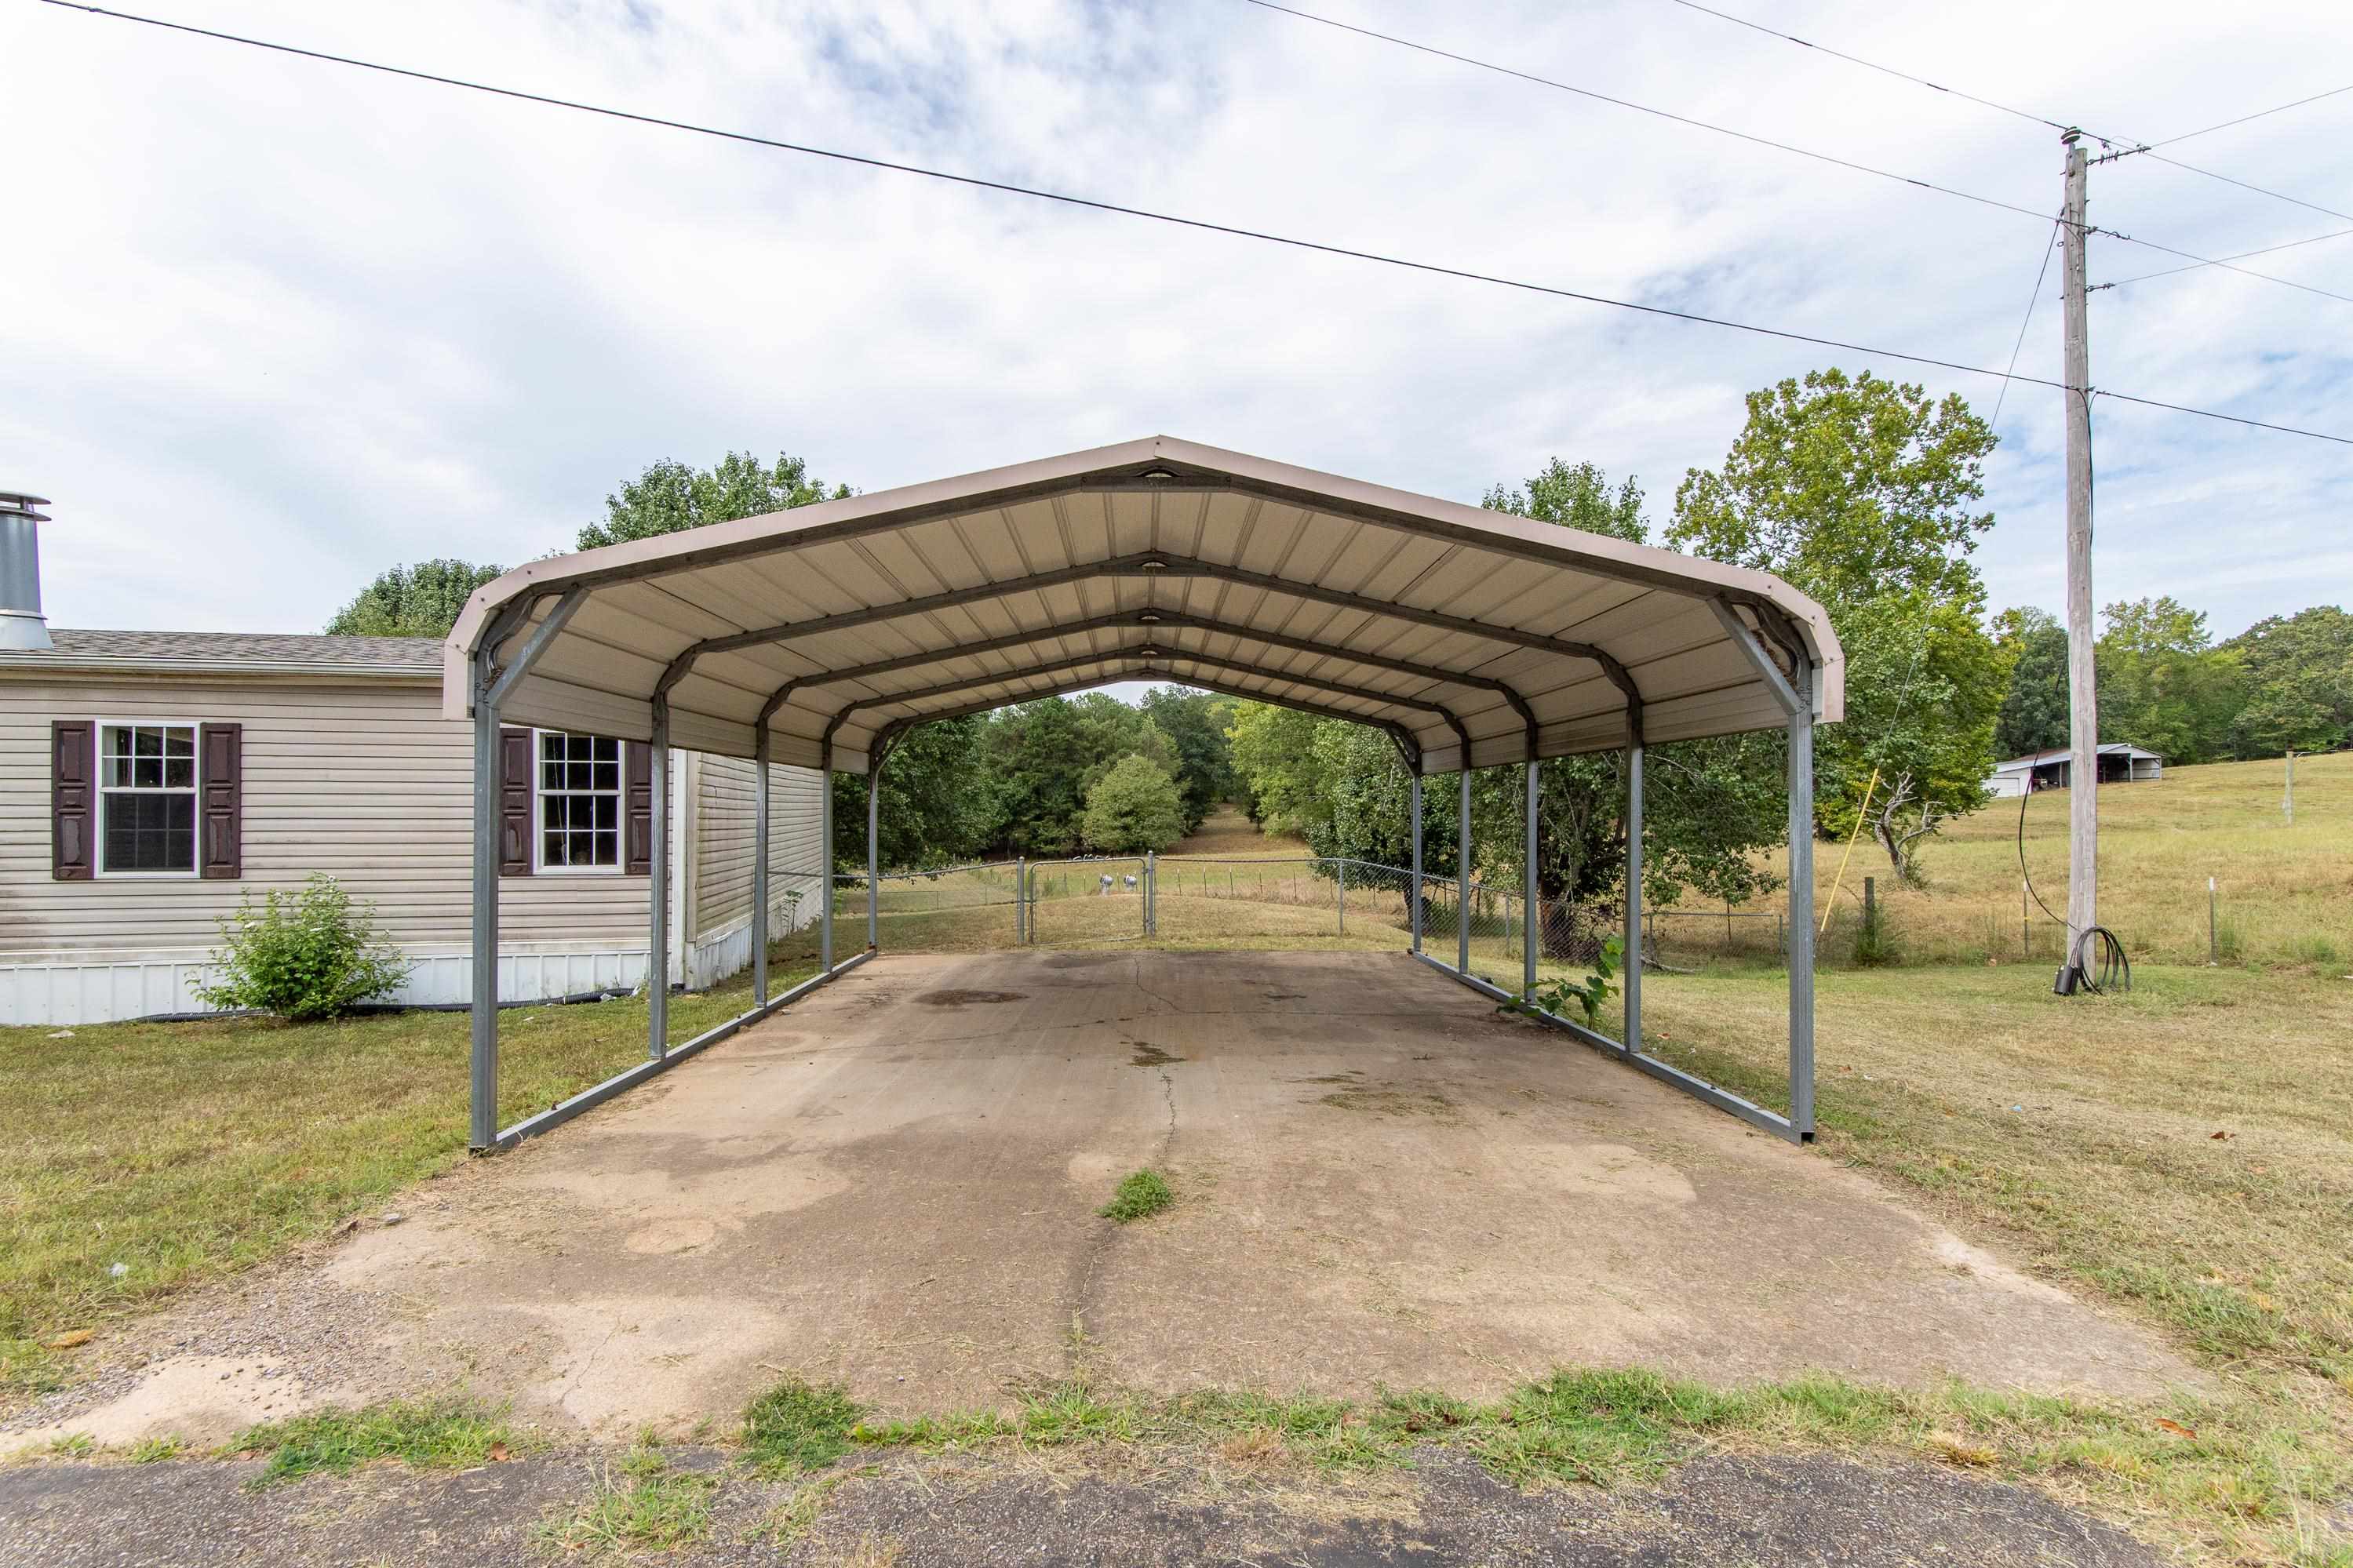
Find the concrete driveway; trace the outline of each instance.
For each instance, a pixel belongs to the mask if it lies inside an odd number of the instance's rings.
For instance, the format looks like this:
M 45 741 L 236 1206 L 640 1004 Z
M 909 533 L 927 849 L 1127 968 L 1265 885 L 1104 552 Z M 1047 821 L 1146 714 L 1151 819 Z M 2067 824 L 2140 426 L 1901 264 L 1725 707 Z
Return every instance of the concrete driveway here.
M 1952 1373 L 1987 1384 L 2141 1394 L 2192 1375 L 2145 1335 L 1975 1249 L 1818 1153 L 1791 1148 L 1487 1003 L 1398 954 L 1134 952 L 881 957 L 768 1023 L 512 1155 L 474 1164 L 420 1191 L 399 1226 L 365 1227 L 318 1258 L 260 1277 L 157 1325 L 153 1358 L 105 1405 L 56 1423 L 118 1442 L 162 1429 L 198 1434 L 322 1401 L 413 1392 L 454 1379 L 559 1428 L 607 1432 L 733 1419 L 749 1394 L 784 1371 L 835 1381 L 894 1414 L 994 1403 L 1009 1385 L 1081 1373 L 1163 1392 L 1204 1384 L 1362 1394 L 1377 1384 L 1489 1396 L 1559 1363 L 1642 1363 L 1720 1382 L 1822 1370 L 1912 1384 Z M 1146 1163 L 1166 1171 L 1180 1198 L 1172 1212 L 1124 1228 L 1095 1216 L 1121 1173 Z

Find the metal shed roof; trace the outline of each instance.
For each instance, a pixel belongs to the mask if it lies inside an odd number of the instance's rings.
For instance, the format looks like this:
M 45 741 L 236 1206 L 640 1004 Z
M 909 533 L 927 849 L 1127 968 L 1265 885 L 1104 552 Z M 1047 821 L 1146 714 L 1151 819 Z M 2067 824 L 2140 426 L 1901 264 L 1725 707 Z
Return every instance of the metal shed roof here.
M 1787 721 L 1775 686 L 1807 664 L 1817 719 L 1843 716 L 1842 655 L 1821 607 L 1769 574 L 1160 437 L 533 562 L 476 593 L 443 648 L 445 710 L 462 717 L 472 708 L 470 655 L 488 642 L 493 664 L 531 645 L 538 653 L 500 703 L 503 720 L 647 740 L 657 699 L 667 700 L 674 744 L 749 757 L 765 723 L 776 762 L 816 766 L 863 773 L 876 742 L 913 722 L 1125 679 L 1178 682 L 1382 726 L 1423 773 L 1501 763 L 1775 727 Z

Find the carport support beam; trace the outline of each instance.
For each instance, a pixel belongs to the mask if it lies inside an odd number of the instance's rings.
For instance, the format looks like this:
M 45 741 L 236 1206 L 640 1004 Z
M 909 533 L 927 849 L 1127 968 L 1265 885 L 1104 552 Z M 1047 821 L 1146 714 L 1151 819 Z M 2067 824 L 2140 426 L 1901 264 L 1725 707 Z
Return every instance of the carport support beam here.
M 866 843 L 867 847 L 867 949 L 879 951 L 879 775 L 881 757 L 871 752 L 867 775 Z
M 1638 742 L 1628 747 L 1627 860 L 1626 864 L 1624 983 L 1624 1026 L 1620 1053 L 1630 1057 L 1641 1049 L 1641 987 L 1643 856 L 1643 746 Z
M 1423 944 L 1423 807 L 1421 777 L 1418 768 L 1411 773 L 1409 782 L 1410 857 L 1411 879 L 1409 925 L 1411 952 L 1420 953 Z
M 1471 763 L 1468 743 L 1462 745 L 1462 764 L 1460 773 L 1458 825 L 1458 900 L 1456 917 L 1458 931 L 1458 973 L 1469 975 L 1470 931 L 1471 834 Z
M 769 903 L 770 890 L 771 731 L 764 721 L 755 742 L 755 758 L 752 934 L 754 1005 L 765 1005 L 768 995 Z
M 1789 1068 L 1790 1121 L 1799 1140 L 1810 1141 L 1815 1133 L 1814 1027 L 1815 947 L 1813 835 L 1814 797 L 1812 686 L 1815 672 L 1803 666 L 1796 671 L 1796 701 L 1788 718 L 1788 900 L 1793 916 L 1788 941 L 1789 992 Z
M 1541 763 L 1532 756 L 1525 765 L 1524 896 L 1522 929 L 1523 963 L 1522 996 L 1533 1002 L 1536 985 L 1537 954 L 1543 924 L 1538 876 L 1538 809 L 1540 792 Z
M 821 784 L 820 805 L 820 873 L 821 893 L 820 916 L 820 967 L 827 972 L 832 971 L 834 956 L 834 798 L 831 742 L 828 740 L 821 748 L 820 770 Z
M 501 813 L 501 736 L 498 709 L 482 692 L 486 654 L 478 651 L 470 662 L 477 696 L 474 716 L 474 802 L 472 891 L 471 1028 L 470 1146 L 478 1152 L 491 1149 L 497 1138 L 498 1032 L 498 937 Z
M 649 874 L 649 943 L 647 984 L 649 1003 L 649 1060 L 659 1062 L 667 1052 L 667 1009 L 670 978 L 670 719 L 667 699 L 658 695 L 653 700 L 650 752 Z

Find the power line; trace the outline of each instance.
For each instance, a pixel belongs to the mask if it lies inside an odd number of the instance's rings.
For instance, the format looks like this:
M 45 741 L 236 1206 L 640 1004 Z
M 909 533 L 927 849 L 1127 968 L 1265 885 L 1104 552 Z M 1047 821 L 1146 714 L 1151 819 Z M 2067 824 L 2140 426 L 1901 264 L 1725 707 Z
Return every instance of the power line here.
M 1242 0 L 1260 8 L 1531 83 L 1664 119 L 1676 123 L 1707 131 L 1859 172 L 2032 217 L 2039 223 L 2048 221 L 2039 210 L 1881 169 L 1802 147 L 1688 117 L 1401 37 L 1371 29 L 1270 0 Z M 2104 228 L 2090 231 L 2208 265 L 2218 265 L 2249 277 L 2353 304 L 2353 296 L 2337 295 L 2325 289 L 2199 257 L 2192 253 Z M 1739 22 L 1728 14 L 1694 5 L 1694 8 Z M 2024 113 L 1982 100 L 1974 100 L 2008 113 Z M 2068 129 L 2033 116 L 2023 116 L 2064 131 Z M 1919 81 L 1933 88 L 1936 84 L 1907 76 L 1905 79 Z M 1887 69 L 1859 59 L 1855 60 L 1874 69 Z M 1678 4 L 1694 5 L 1694 0 L 1677 0 Z M 1774 32 L 1775 37 L 1790 37 Z
M 1988 425 L 1989 428 L 1996 425 L 2014 373 L 2016 364 L 2040 299 L 2042 287 L 2046 277 L 2051 252 L 2057 241 L 2059 223 L 2054 217 L 2052 239 L 2045 244 L 2037 279 L 2007 367 L 2003 374 L 2003 385 Z
M 1674 0 L 1678 4 L 1744 27 L 1887 75 L 2063 132 L 2072 128 L 2031 112 L 2000 103 L 1775 29 L 1745 17 L 1714 8 L 1693 0 Z
M 1808 40 L 1693 0 L 1673 0 L 1677 5 L 1850 63 L 2055 130 L 2081 129 L 1956 89 L 1832 47 Z M 2215 172 L 2155 154 L 2153 147 L 2207 133 L 2199 131 L 2153 144 L 2136 138 L 2103 135 L 2086 129 L 2084 132 L 2109 148 L 2149 155 L 2156 162 L 2257 194 L 2353 222 L 2353 216 Z M 2299 105 L 2291 104 L 2242 118 L 2253 119 Z M 2224 128 L 2220 125 L 2206 128 L 2210 131 Z M 2310 98 L 2298 103 L 2317 100 Z M 2316 98 L 2333 96 L 2326 93 Z
M 2113 288 L 2158 278 L 2200 269 L 2206 266 L 2238 260 L 2328 240 L 2353 236 L 2353 227 L 2295 241 L 2288 242 L 2222 258 L 2217 263 L 2198 263 L 2150 272 L 2119 279 L 2097 287 Z
M 2165 146 L 2297 108 L 2353 90 L 2353 84 L 2319 93 L 2270 109 L 2242 116 L 2197 131 L 2171 137 L 2151 144 L 2155 146 Z
M 1300 9 L 1271 0 L 1244 0 L 1245 4 L 1342 31 L 1651 116 L 1858 172 L 2043 220 L 2043 214 L 2036 209 L 1944 185 L 1661 109 Z
M 1980 366 L 1617 299 L 1611 297 L 1076 195 L 670 119 L 349 57 L 65 0 L 40 2 L 85 14 L 337 65 L 607 118 L 956 184 L 1415 271 L 1852 353 L 1985 376 L 2004 374 Z M 2097 395 L 2240 425 L 2353 446 L 2353 438 L 2104 390 Z M 2020 375 L 2016 380 L 2064 390 L 2063 383 Z

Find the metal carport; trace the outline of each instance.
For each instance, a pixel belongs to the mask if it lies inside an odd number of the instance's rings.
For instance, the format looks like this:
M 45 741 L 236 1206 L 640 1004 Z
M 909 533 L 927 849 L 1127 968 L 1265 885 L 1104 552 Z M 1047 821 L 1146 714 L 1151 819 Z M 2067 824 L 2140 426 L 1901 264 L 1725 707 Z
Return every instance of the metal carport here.
M 1641 758 L 1646 743 L 1787 727 L 1791 907 L 1811 908 L 1812 725 L 1843 716 L 1842 657 L 1823 609 L 1772 575 L 1161 437 L 538 561 L 508 573 L 473 595 L 445 647 L 445 710 L 476 725 L 471 1145 L 501 1148 L 638 1082 L 793 999 L 767 994 L 768 763 L 868 775 L 911 724 L 1122 679 L 1171 679 L 1371 724 L 1388 733 L 1412 776 L 1414 876 L 1419 883 L 1421 780 L 1454 772 L 1467 809 L 1471 767 L 1528 763 L 1529 838 L 1542 759 L 1622 748 L 1630 758 L 1628 950 L 1640 952 Z M 649 741 L 656 752 L 650 975 L 666 973 L 668 896 L 663 764 L 670 744 L 756 761 L 753 1009 L 691 1041 L 668 1047 L 664 987 L 652 983 L 649 1061 L 526 1122 L 497 1128 L 498 727 L 503 721 Z M 1789 927 L 1790 1115 L 1782 1118 L 1641 1052 L 1639 963 L 1626 970 L 1626 1040 L 1549 1020 L 1651 1073 L 1792 1140 L 1812 1136 L 1812 931 L 1802 916 Z M 823 901 L 822 984 L 871 952 L 871 876 L 869 949 L 837 964 L 830 892 Z M 1452 966 L 1419 952 L 1416 956 L 1476 989 L 1506 994 L 1469 973 L 1467 935 Z M 1525 942 L 1524 992 L 1535 984 L 1533 942 Z M 829 873 L 831 790 L 824 792 Z M 1467 851 L 1457 879 L 1468 902 Z

